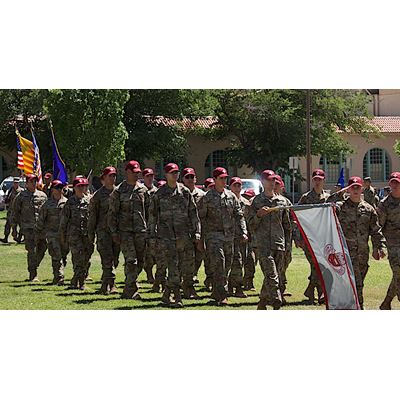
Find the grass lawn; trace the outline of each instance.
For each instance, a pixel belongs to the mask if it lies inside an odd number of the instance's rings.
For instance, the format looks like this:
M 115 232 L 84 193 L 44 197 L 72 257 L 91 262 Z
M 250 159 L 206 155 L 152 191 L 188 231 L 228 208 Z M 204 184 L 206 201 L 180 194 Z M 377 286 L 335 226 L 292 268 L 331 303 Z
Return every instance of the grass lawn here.
M 28 275 L 26 260 L 26 252 L 23 245 L 18 245 L 12 242 L 12 244 L 0 244 L 0 309 L 75 309 L 96 310 L 115 309 L 119 310 L 142 309 L 165 309 L 160 300 L 161 294 L 149 293 L 151 285 L 144 282 L 145 276 L 144 271 L 139 278 L 141 299 L 137 301 L 120 299 L 118 295 L 103 296 L 95 292 L 100 286 L 101 268 L 99 255 L 96 250 L 93 255 L 90 275 L 95 281 L 88 283 L 86 292 L 68 290 L 66 287 L 51 286 L 52 275 L 51 260 L 47 253 L 40 266 L 38 274 L 41 282 L 33 283 L 25 281 Z M 309 266 L 301 250 L 293 249 L 293 260 L 287 271 L 288 289 L 293 295 L 287 298 L 288 304 L 281 309 L 312 310 L 324 310 L 326 306 L 316 306 L 306 305 L 303 293 L 308 283 Z M 364 296 L 366 309 L 378 309 L 381 302 L 385 296 L 392 275 L 387 259 L 379 262 L 370 260 L 370 268 L 365 283 Z M 248 299 L 229 298 L 229 305 L 223 309 L 255 309 L 258 301 L 258 295 L 262 282 L 262 271 L 257 267 L 255 282 L 257 292 L 248 292 Z M 221 309 L 211 304 L 209 294 L 201 284 L 204 280 L 204 269 L 200 268 L 200 285 L 196 288 L 202 300 L 184 300 L 184 309 Z M 121 292 L 124 279 L 123 269 L 120 262 L 117 272 L 117 284 Z M 72 267 L 69 255 L 65 276 L 68 283 L 72 276 Z M 0 235 L 2 238 L 5 222 L 5 212 L 0 212 Z M 396 298 L 392 305 L 392 309 L 400 309 L 399 303 Z

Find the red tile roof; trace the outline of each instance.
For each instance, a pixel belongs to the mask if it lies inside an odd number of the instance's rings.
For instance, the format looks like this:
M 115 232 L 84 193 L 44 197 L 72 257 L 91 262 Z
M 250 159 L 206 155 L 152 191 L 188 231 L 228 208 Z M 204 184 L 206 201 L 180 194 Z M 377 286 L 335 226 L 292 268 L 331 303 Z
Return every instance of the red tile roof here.
M 400 133 L 400 116 L 383 116 L 379 117 L 374 117 L 371 121 L 372 124 L 380 128 L 383 133 Z

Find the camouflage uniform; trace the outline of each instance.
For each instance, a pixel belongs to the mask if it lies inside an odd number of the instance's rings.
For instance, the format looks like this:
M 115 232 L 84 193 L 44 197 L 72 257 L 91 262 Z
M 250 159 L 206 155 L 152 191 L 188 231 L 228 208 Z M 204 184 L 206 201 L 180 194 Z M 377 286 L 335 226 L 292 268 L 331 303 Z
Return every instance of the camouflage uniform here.
M 393 274 L 393 278 L 387 293 L 387 297 L 393 298 L 393 294 L 397 296 L 400 301 L 400 237 L 399 233 L 400 227 L 400 199 L 395 198 L 390 194 L 382 200 L 378 205 L 377 210 L 380 225 L 382 226 L 382 232 L 386 240 L 389 261 Z
M 282 305 L 282 294 L 285 290 L 285 286 L 282 277 L 282 271 L 285 253 L 285 241 L 291 228 L 288 210 L 281 210 L 272 212 L 261 218 L 257 216 L 257 211 L 264 207 L 270 207 L 286 206 L 286 202 L 283 196 L 275 194 L 270 198 L 263 192 L 255 197 L 251 204 L 249 215 L 249 224 L 256 234 L 258 258 L 264 275 L 264 279 L 260 295 L 260 302 L 263 306 L 268 305 L 278 308 Z
M 89 209 L 89 214 L 88 231 L 90 240 L 93 244 L 95 235 L 97 233 L 97 249 L 100 255 L 103 273 L 102 276 L 102 284 L 101 291 L 104 293 L 114 288 L 115 278 L 115 268 L 118 266 L 120 250 L 120 245 L 115 243 L 112 238 L 107 222 L 107 217 L 108 213 L 110 196 L 113 190 L 113 189 L 110 190 L 103 186 L 93 194 L 90 200 Z
M 335 203 L 340 201 L 344 201 L 348 198 L 348 194 L 347 194 L 344 192 L 335 192 L 331 194 L 330 194 L 326 201 L 327 202 L 335 202 Z
M 5 203 L 7 206 L 7 218 L 4 230 L 5 243 L 6 242 L 10 233 L 12 227 L 12 236 L 15 241 L 19 239 L 18 231 L 16 226 L 12 226 L 12 216 L 13 202 L 18 193 L 22 192 L 24 188 L 18 187 L 16 190 L 13 185 L 7 193 L 6 197 L 5 198 Z
M 364 200 L 365 201 L 375 208 L 376 208 L 379 202 L 379 197 L 377 200 L 377 196 L 375 188 L 374 189 L 371 185 L 370 188 L 364 188 L 363 192 Z
M 291 215 L 289 211 L 289 217 L 291 222 L 289 230 L 285 231 L 286 236 L 285 239 L 285 252 L 283 260 L 282 271 L 282 277 L 283 285 L 286 289 L 287 284 L 287 280 L 286 273 L 288 267 L 292 260 L 292 233 L 294 225 Z M 286 203 L 286 206 L 290 206 L 289 207 L 293 205 L 291 201 L 285 196 L 282 196 Z M 280 293 L 283 295 L 284 292 Z
M 156 259 L 157 252 L 156 251 L 156 244 L 154 240 L 147 239 L 146 246 L 144 264 L 144 269 L 147 275 L 147 280 L 148 278 L 149 283 L 154 283 L 153 272 L 153 266 L 157 263 L 156 270 L 156 275 L 158 266 Z M 151 198 L 157 190 L 157 187 L 153 185 L 150 189 L 148 187 L 148 194 Z M 165 274 L 163 280 L 161 277 L 159 284 L 161 284 L 161 282 L 165 282 Z
M 242 242 L 240 231 L 241 233 L 240 225 L 235 225 L 235 234 L 233 255 L 232 266 L 229 272 L 228 277 L 228 293 L 232 295 L 235 288 L 238 295 L 242 293 L 243 281 L 243 268 L 244 262 L 247 258 L 249 246 L 249 242 Z M 244 216 L 245 214 L 245 210 L 250 206 L 250 202 L 242 196 L 240 196 L 239 201 L 240 206 Z
M 35 233 L 35 225 L 39 217 L 40 209 L 47 200 L 46 194 L 36 189 L 33 193 L 25 189 L 16 196 L 13 203 L 12 222 L 12 226 L 21 225 L 21 231 L 25 238 L 25 247 L 27 251 L 28 270 L 30 275 L 29 279 L 32 280 L 37 277 L 37 270 L 43 258 L 47 248 L 44 235 L 39 235 Z
M 369 249 L 368 242 L 370 235 L 371 237 L 374 251 L 384 247 L 384 238 L 381 231 L 381 228 L 378 223 L 378 217 L 374 207 L 362 200 L 358 203 L 353 203 L 349 197 L 346 201 L 337 203 L 337 214 L 348 246 L 353 267 L 360 306 L 363 307 L 363 290 L 364 282 L 368 269 Z
M 166 287 L 165 298 L 169 298 L 169 293 L 172 291 L 175 295 L 176 302 L 180 296 L 179 292 L 182 280 L 182 286 L 185 298 L 195 295 L 193 284 L 194 254 L 194 250 L 193 243 L 195 239 L 200 240 L 200 221 L 198 215 L 197 208 L 189 189 L 179 182 L 176 187 L 172 188 L 167 184 L 159 188 L 157 192 L 152 196 L 149 212 L 149 237 L 152 239 L 157 239 L 160 257 L 163 257 L 167 266 L 168 275 Z
M 125 284 L 122 296 L 124 298 L 137 298 L 138 292 L 137 280 L 139 272 L 143 268 L 147 225 L 146 220 L 150 198 L 146 187 L 138 181 L 135 186 L 131 185 L 124 181 L 117 186 L 111 195 L 107 220 L 108 226 L 113 236 L 119 236 L 121 245 L 121 250 L 124 256 L 125 262 Z
M 74 274 L 71 280 L 71 288 L 77 288 L 84 289 L 84 283 L 87 276 L 90 264 L 90 258 L 94 249 L 93 243 L 88 236 L 88 223 L 90 196 L 86 195 L 81 198 L 74 195 L 69 198 L 65 204 L 61 214 L 60 231 L 63 244 L 67 242 L 71 251 L 73 268 Z
M 45 234 L 48 248 L 52 261 L 53 277 L 54 275 L 53 283 L 63 284 L 64 280 L 64 269 L 61 260 L 67 256 L 68 250 L 66 245 L 61 243 L 60 233 L 59 230 L 62 210 L 64 207 L 67 200 L 65 197 L 61 197 L 59 201 L 52 198 L 49 198 L 40 209 L 39 218 L 36 224 L 36 229 L 40 235 Z
M 213 275 L 213 289 L 212 296 L 218 303 L 227 298 L 227 292 L 225 287 L 227 282 L 227 271 L 231 269 L 234 246 L 235 228 L 238 226 L 237 235 L 247 235 L 247 231 L 246 224 L 243 213 L 238 200 L 234 194 L 225 189 L 221 194 L 214 188 L 207 192 L 200 200 L 199 205 L 199 215 L 206 244 L 206 249 L 209 259 L 211 272 Z
M 197 247 L 198 246 L 194 245 L 195 258 L 194 267 L 194 278 L 196 278 L 198 274 L 198 272 L 200 268 L 204 258 L 204 252 L 200 251 Z M 195 188 L 191 193 L 194 199 L 196 206 L 199 202 L 202 196 L 204 196 L 205 192 L 199 188 L 195 187 Z
M 304 242 L 302 238 L 300 240 L 300 244 L 304 251 L 306 257 L 310 265 L 311 272 L 309 278 L 309 285 L 304 293 L 307 298 L 314 299 L 314 291 L 317 287 L 318 297 L 321 298 L 322 294 L 322 289 L 320 281 L 310 253 Z M 323 190 L 321 194 L 316 193 L 313 188 L 312 190 L 302 195 L 298 203 L 299 204 L 318 204 L 325 203 L 329 197 L 329 193 L 327 191 Z
M 255 290 L 253 282 L 255 274 L 255 269 L 258 261 L 257 256 L 257 242 L 255 232 L 251 228 L 249 221 L 249 216 L 251 203 L 253 199 L 250 200 L 248 206 L 244 210 L 244 214 L 248 230 L 248 235 L 249 239 L 247 245 L 247 255 L 244 261 L 244 275 L 243 279 L 244 283 L 244 290 Z

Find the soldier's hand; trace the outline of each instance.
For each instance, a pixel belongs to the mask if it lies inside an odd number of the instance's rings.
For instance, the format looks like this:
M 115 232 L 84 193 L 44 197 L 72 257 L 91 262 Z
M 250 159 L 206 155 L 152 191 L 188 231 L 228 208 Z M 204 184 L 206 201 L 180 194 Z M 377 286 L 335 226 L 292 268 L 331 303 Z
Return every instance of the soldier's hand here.
M 263 207 L 257 211 L 257 217 L 261 218 L 270 213 L 272 211 L 270 211 L 271 209 L 270 208 L 265 206 L 266 207 Z
M 240 239 L 242 243 L 246 243 L 248 240 L 248 236 L 245 234 L 244 233 L 241 237 L 241 239 Z
M 114 243 L 118 244 L 122 243 L 121 242 L 119 234 L 115 234 L 117 233 L 113 234 L 112 235 L 112 239 Z
M 385 258 L 386 256 L 386 254 L 384 250 L 383 249 L 379 249 L 379 254 L 380 258 Z
M 376 260 L 380 260 L 380 259 L 385 257 L 386 255 L 383 249 L 374 249 L 372 253 L 373 258 Z

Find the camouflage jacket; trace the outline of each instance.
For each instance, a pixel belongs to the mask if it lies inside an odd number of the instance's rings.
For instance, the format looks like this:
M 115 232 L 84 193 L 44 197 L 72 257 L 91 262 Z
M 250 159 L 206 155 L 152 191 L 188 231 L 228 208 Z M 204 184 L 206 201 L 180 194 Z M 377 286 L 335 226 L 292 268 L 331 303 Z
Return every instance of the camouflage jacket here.
M 88 231 L 90 236 L 94 236 L 95 232 L 104 231 L 110 232 L 107 221 L 108 213 L 109 208 L 110 196 L 114 189 L 110 190 L 103 186 L 96 191 L 93 195 L 90 200 L 89 208 L 89 212 Z
M 347 200 L 348 198 L 348 194 L 344 192 L 335 192 L 331 194 L 330 194 L 326 201 L 327 202 L 342 202 Z
M 239 203 L 245 219 L 246 223 L 247 234 L 249 234 L 249 230 L 246 217 L 247 213 L 247 211 L 246 211 L 250 206 L 250 202 L 245 198 L 241 195 L 240 196 L 238 199 Z M 237 223 L 235 226 L 235 237 L 240 237 L 241 234 L 240 223 Z
M 321 194 L 316 193 L 314 189 L 312 189 L 312 190 L 303 194 L 300 199 L 298 203 L 299 204 L 316 204 L 325 203 L 329 197 L 329 193 L 327 191 L 323 190 Z
M 147 192 L 151 198 L 153 195 L 158 189 L 157 187 L 153 185 L 150 189 L 146 186 L 145 187 L 147 188 Z
M 225 189 L 221 194 L 214 187 L 203 195 L 198 203 L 199 214 L 205 239 L 212 237 L 213 233 L 222 233 L 228 241 L 233 240 L 235 236 L 235 231 L 238 236 L 240 236 L 247 233 L 246 223 L 242 209 L 238 200 L 232 192 Z M 237 228 L 240 232 L 236 231 Z
M 380 249 L 384 247 L 385 241 L 381 231 L 381 228 L 378 222 L 378 217 L 374 208 L 369 204 L 363 200 L 358 203 L 355 203 L 348 198 L 348 199 L 342 202 L 338 202 L 336 205 L 337 214 L 347 243 L 349 248 L 367 249 L 365 250 L 368 251 L 368 242 L 370 235 L 374 249 Z
M 13 200 L 14 200 L 18 193 L 22 192 L 23 190 L 23 188 L 19 187 L 16 189 L 12 186 L 8 191 L 5 197 L 4 201 L 5 203 L 8 207 L 8 209 L 11 209 Z
M 90 197 L 91 196 L 87 195 L 82 198 L 78 198 L 75 194 L 66 201 L 61 214 L 60 228 L 60 232 L 65 236 L 78 235 L 88 235 L 88 225 L 89 209 Z
M 382 232 L 386 240 L 388 246 L 399 247 L 400 245 L 400 199 L 396 199 L 390 193 L 378 204 L 377 211 L 379 222 L 382 228 Z
M 193 197 L 189 189 L 179 182 L 176 188 L 171 188 L 167 183 L 159 188 L 156 193 L 152 196 L 149 211 L 149 227 L 148 232 L 150 238 L 179 239 L 184 238 L 193 238 L 200 239 L 201 231 L 199 218 L 196 205 Z
M 22 230 L 27 229 L 34 229 L 39 216 L 40 209 L 46 201 L 47 197 L 45 193 L 36 189 L 33 193 L 26 189 L 18 193 L 13 202 L 12 223 L 14 225 L 20 225 Z
M 124 181 L 115 188 L 110 197 L 108 214 L 107 219 L 108 226 L 112 234 L 117 234 L 121 231 L 124 232 L 145 233 L 147 228 L 146 220 L 150 201 L 150 197 L 148 193 L 148 189 L 142 184 L 138 182 L 133 186 Z
M 263 192 L 255 196 L 251 204 L 249 215 L 249 222 L 251 229 L 255 230 L 257 241 L 257 247 L 266 247 L 272 250 L 280 250 L 284 252 L 287 238 L 290 236 L 291 228 L 290 218 L 288 210 L 281 210 L 272 212 L 261 218 L 257 216 L 257 212 L 263 207 L 271 207 L 286 206 L 287 202 L 283 196 L 275 194 L 271 197 L 265 196 L 267 195 Z
M 364 188 L 363 192 L 364 200 L 371 205 L 371 206 L 376 207 L 379 201 L 377 198 L 376 190 L 372 186 L 369 188 Z
M 60 201 L 52 198 L 49 198 L 40 209 L 39 218 L 36 224 L 36 230 L 39 232 L 45 232 L 47 236 L 57 236 L 59 233 L 60 224 L 61 216 L 62 211 L 67 201 L 66 197 L 61 197 Z
M 199 202 L 201 198 L 202 197 L 203 197 L 205 193 L 204 191 L 196 187 L 195 188 L 191 193 L 193 197 L 196 204 L 197 206 Z

